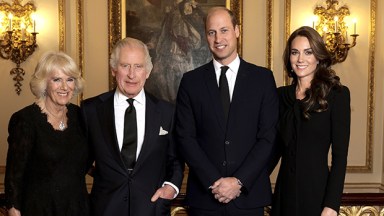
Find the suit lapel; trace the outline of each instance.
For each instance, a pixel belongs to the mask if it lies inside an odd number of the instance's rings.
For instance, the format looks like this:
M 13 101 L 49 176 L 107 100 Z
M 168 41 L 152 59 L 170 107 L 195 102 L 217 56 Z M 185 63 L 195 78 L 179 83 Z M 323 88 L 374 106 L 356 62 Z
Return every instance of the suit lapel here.
M 157 103 L 150 95 L 146 94 L 146 106 L 145 127 L 145 133 L 143 143 L 134 171 L 135 173 L 140 167 L 144 160 L 145 161 L 149 154 L 152 148 L 152 145 L 156 144 L 156 142 L 152 140 L 156 139 L 159 134 L 161 124 L 160 123 L 161 114 L 157 107 Z
M 231 102 L 228 119 L 228 123 L 229 121 L 230 123 L 231 119 L 235 118 L 234 113 L 238 113 L 234 110 L 237 110 L 238 106 L 242 103 L 241 100 L 242 96 L 246 93 L 248 87 L 247 84 L 247 79 L 249 71 L 247 68 L 246 62 L 244 60 L 240 59 L 240 64 L 236 79 Z M 241 109 L 241 105 L 239 108 Z
M 110 144 L 113 152 L 117 161 L 119 162 L 122 167 L 124 167 L 123 161 L 121 159 L 120 151 L 119 146 L 117 140 L 115 125 L 114 108 L 114 92 L 116 91 L 111 91 L 111 94 L 110 94 L 104 98 L 100 98 L 103 102 L 97 108 L 99 123 L 101 125 L 105 125 L 103 130 L 102 129 L 102 134 L 105 140 L 105 143 Z
M 223 131 L 227 130 L 226 129 L 226 124 L 224 115 L 224 111 L 221 102 L 220 95 L 217 82 L 216 76 L 213 64 L 212 60 L 208 65 L 208 66 L 202 69 L 207 70 L 204 72 L 206 84 L 210 98 L 210 105 L 211 103 L 215 112 L 220 125 Z

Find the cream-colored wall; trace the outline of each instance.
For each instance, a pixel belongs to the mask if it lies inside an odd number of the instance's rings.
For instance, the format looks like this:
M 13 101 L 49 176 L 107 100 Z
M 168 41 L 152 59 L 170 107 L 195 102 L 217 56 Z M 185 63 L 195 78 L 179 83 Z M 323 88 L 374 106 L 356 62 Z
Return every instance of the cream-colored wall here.
M 349 0 L 348 4 L 351 9 L 351 13 L 358 14 L 367 23 L 359 25 L 359 31 L 358 45 L 351 50 L 350 57 L 343 65 L 335 67 L 343 82 L 350 87 L 351 91 L 353 113 L 351 149 L 349 162 L 355 165 L 361 165 L 365 159 L 367 108 L 367 96 L 368 63 L 365 58 L 368 47 L 367 33 L 369 13 L 365 14 L 366 5 L 360 5 L 361 0 Z M 7 126 L 9 118 L 13 112 L 33 102 L 33 97 L 28 88 L 29 79 L 38 58 L 45 50 L 58 50 L 58 18 L 57 2 L 50 0 L 39 0 L 36 4 L 39 14 L 44 17 L 45 23 L 38 36 L 39 49 L 22 66 L 27 72 L 23 85 L 22 95 L 18 96 L 14 93 L 13 82 L 8 70 L 14 65 L 0 58 L 0 97 L 4 99 L 0 106 L 0 166 L 4 166 L 7 147 Z M 107 1 L 97 1 L 83 0 L 84 33 L 83 56 L 83 72 L 88 85 L 82 97 L 87 98 L 108 90 L 108 13 Z M 384 153 L 383 144 L 384 120 L 383 112 L 384 104 L 384 76 L 382 72 L 384 68 L 384 18 L 384 6 L 378 3 L 376 15 L 375 62 L 374 68 L 375 88 L 374 102 L 375 110 L 373 130 L 373 170 L 369 173 L 348 173 L 346 180 L 347 185 L 360 185 L 365 188 L 371 185 L 377 187 L 381 185 L 384 179 L 383 158 Z M 267 60 L 266 46 L 267 40 L 266 27 L 267 13 L 267 0 L 243 0 L 243 57 L 247 60 L 256 64 L 266 66 Z M 272 31 L 272 51 L 271 56 L 272 63 L 271 67 L 275 75 L 276 82 L 279 87 L 283 84 L 283 71 L 281 55 L 285 45 L 285 5 L 283 0 L 273 0 Z M 79 53 L 78 46 L 77 15 L 76 10 L 78 6 L 74 1 L 67 0 L 65 4 L 66 8 L 66 51 L 77 60 Z M 305 14 L 304 10 L 297 10 L 292 14 L 291 27 L 293 29 L 301 25 L 309 25 L 299 18 L 299 14 Z M 309 5 L 309 12 L 319 0 L 291 0 L 293 5 Z
M 377 133 L 375 137 L 375 143 L 380 146 L 384 146 L 384 98 L 383 94 L 384 94 L 384 46 L 384 5 L 382 1 L 378 5 L 378 9 L 376 15 L 377 15 L 376 19 L 377 23 L 376 27 L 377 32 L 376 39 L 376 53 L 375 57 L 376 61 L 375 67 L 376 71 L 376 80 L 375 84 L 377 91 L 376 96 L 375 94 L 376 100 L 376 105 L 375 128 L 377 128 Z M 381 171 L 382 177 L 382 184 L 384 184 L 384 165 Z M 381 152 L 380 150 L 378 154 L 384 155 L 384 147 Z M 381 162 L 383 165 L 384 158 Z

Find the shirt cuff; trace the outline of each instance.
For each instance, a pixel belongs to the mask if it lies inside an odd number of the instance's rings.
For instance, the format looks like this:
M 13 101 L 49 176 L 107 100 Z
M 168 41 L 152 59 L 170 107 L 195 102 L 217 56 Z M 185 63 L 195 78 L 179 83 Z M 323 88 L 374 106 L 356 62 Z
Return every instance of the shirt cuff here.
M 179 191 L 178 187 L 176 187 L 173 183 L 165 181 L 162 186 L 163 187 L 165 185 L 170 185 L 171 187 L 175 189 L 176 193 L 173 198 L 176 198 L 179 193 Z

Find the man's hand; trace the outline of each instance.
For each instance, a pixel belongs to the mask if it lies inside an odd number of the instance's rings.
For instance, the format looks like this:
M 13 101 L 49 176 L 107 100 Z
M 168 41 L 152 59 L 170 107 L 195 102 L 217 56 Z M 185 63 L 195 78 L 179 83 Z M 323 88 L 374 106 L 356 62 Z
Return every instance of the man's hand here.
M 164 186 L 158 189 L 152 197 L 151 200 L 153 202 L 157 201 L 158 198 L 167 199 L 169 200 L 173 199 L 177 192 L 175 190 L 172 186 L 165 184 Z
M 214 194 L 215 199 L 222 203 L 227 203 L 236 198 L 240 196 L 241 190 L 240 192 L 241 187 L 238 183 L 238 180 L 234 177 L 228 177 L 224 178 L 221 178 L 214 183 L 211 187 L 212 191 L 212 194 Z

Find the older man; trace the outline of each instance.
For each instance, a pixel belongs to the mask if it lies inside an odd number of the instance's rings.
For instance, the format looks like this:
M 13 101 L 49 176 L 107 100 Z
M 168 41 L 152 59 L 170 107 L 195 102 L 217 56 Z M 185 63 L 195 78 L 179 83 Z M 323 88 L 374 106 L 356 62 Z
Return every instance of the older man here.
M 114 90 L 86 100 L 81 104 L 87 138 L 90 146 L 92 158 L 91 162 L 95 161 L 94 180 L 91 195 L 91 203 L 92 215 L 97 216 L 125 215 L 142 216 L 168 215 L 170 210 L 170 202 L 178 193 L 182 180 L 183 165 L 178 158 L 172 136 L 174 110 L 172 105 L 157 99 L 144 91 L 143 87 L 152 69 L 152 65 L 147 46 L 140 41 L 132 38 L 126 38 L 118 42 L 111 55 L 110 65 L 118 87 Z

